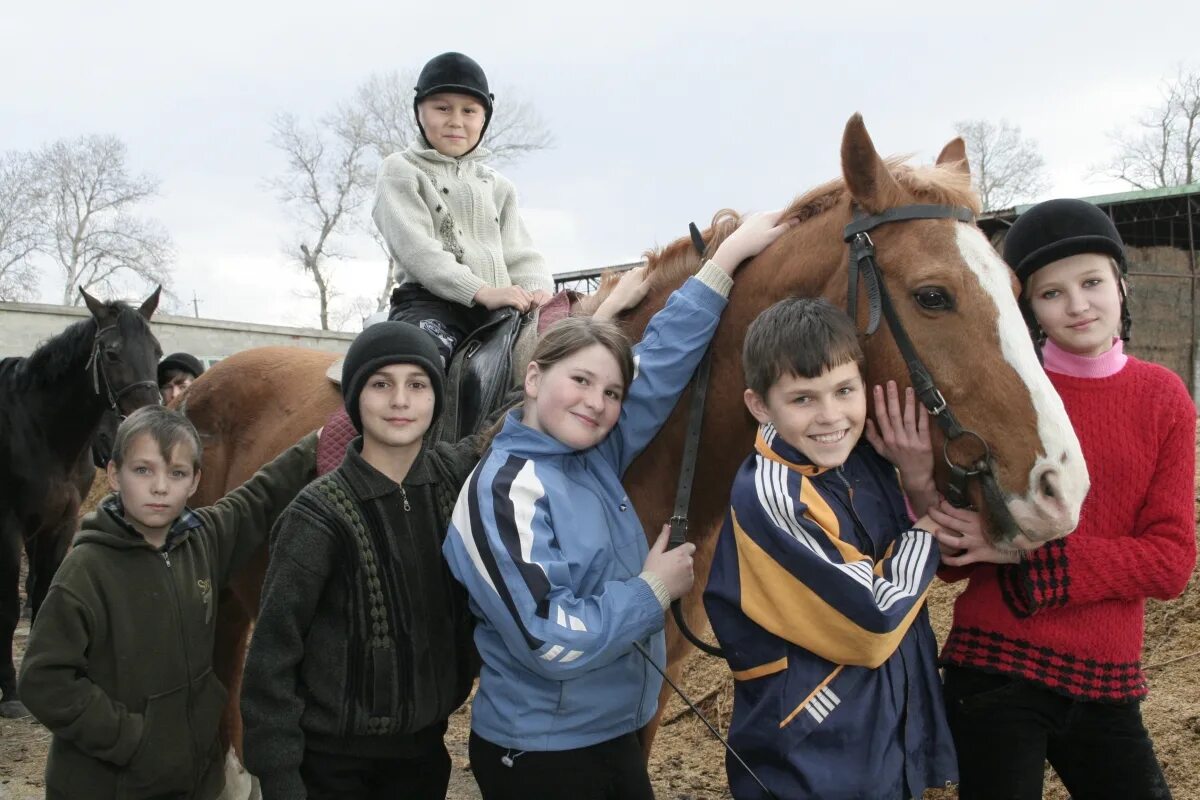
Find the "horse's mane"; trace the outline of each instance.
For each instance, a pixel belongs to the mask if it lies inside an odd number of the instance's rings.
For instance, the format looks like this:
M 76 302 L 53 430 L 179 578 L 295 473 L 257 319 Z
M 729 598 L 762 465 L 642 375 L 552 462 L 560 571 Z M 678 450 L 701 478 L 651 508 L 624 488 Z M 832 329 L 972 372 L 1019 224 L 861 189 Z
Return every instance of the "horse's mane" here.
M 894 156 L 885 160 L 885 164 L 900 186 L 924 202 L 968 207 L 977 214 L 980 210 L 979 198 L 971 188 L 969 173 L 935 166 L 915 166 L 904 163 L 909 156 Z M 682 237 L 667 245 L 645 253 L 648 277 L 657 286 L 677 284 L 700 267 L 700 259 L 689 237 Z M 821 215 L 840 205 L 847 192 L 844 179 L 838 178 L 816 187 L 798 197 L 785 209 L 782 218 L 803 222 Z M 708 252 L 712 253 L 741 223 L 742 216 L 728 208 L 716 213 L 704 237 Z
M 23 362 L 12 378 L 25 387 L 38 383 L 45 385 L 62 383 L 76 372 L 82 375 L 83 367 L 79 358 L 86 359 L 90 354 L 93 339 L 97 331 L 97 325 L 94 317 L 90 316 L 68 326 L 65 330 L 42 343 Z M 120 301 L 110 301 L 103 304 L 111 317 L 116 323 L 123 339 L 148 333 L 148 324 L 142 316 L 127 303 Z

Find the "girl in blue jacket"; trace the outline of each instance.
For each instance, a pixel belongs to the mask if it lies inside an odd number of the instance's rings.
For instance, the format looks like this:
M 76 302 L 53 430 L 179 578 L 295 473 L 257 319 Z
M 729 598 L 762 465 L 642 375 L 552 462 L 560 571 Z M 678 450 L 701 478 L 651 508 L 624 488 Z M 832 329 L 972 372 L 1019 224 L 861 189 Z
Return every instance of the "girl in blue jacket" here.
M 511 412 L 459 497 L 443 550 L 454 576 L 466 586 L 477 625 L 474 638 L 483 662 L 472 714 L 470 761 L 485 800 L 516 798 L 653 798 L 645 763 L 635 732 L 653 717 L 662 680 L 633 645 L 641 642 L 661 666 L 665 662 L 664 609 L 692 586 L 692 544 L 666 551 L 666 528 L 652 549 L 620 480 L 626 468 L 659 431 L 692 375 L 717 326 L 736 267 L 774 241 L 791 223 L 779 224 L 778 213 L 749 216 L 651 320 L 640 343 L 633 349 L 614 325 L 577 317 L 560 323 L 540 341 L 525 377 L 523 406 Z

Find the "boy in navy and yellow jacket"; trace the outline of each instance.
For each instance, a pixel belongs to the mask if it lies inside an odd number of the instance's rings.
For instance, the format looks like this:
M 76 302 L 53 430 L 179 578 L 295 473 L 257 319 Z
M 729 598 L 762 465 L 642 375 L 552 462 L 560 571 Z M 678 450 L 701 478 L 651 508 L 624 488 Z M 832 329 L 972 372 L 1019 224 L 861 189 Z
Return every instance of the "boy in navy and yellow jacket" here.
M 927 787 L 942 786 L 957 780 L 955 754 L 946 722 L 936 661 L 936 644 L 923 601 L 939 561 L 928 517 L 911 524 L 896 469 L 860 439 L 866 425 L 867 393 L 860 370 L 862 355 L 852 320 L 825 301 L 793 298 L 774 305 L 749 327 L 743 355 L 747 406 L 761 424 L 754 451 L 737 473 L 705 595 L 706 610 L 735 676 L 735 695 L 729 742 L 778 798 L 919 798 Z M 903 414 L 893 383 L 887 404 L 877 388 L 876 403 L 881 435 L 867 430 L 873 444 L 896 462 L 914 508 L 920 513 L 935 500 L 927 422 L 909 393 Z M 742 767 L 727 762 L 732 793 L 737 799 L 762 797 L 762 790 Z

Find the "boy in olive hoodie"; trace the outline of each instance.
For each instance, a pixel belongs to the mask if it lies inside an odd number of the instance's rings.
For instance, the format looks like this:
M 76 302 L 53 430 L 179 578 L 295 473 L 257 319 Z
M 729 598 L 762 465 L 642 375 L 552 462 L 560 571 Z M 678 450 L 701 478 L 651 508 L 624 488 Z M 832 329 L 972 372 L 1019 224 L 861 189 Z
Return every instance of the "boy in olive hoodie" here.
M 216 598 L 231 577 L 260 546 L 278 513 L 313 476 L 317 434 L 310 434 L 213 506 L 190 511 L 185 505 L 199 483 L 201 445 L 195 429 L 183 415 L 158 405 L 138 409 L 118 429 L 107 477 L 114 492 L 83 523 L 73 547 L 57 573 L 31 634 L 20 678 L 21 696 L 33 715 L 54 733 L 46 767 L 47 798 L 217 798 L 224 786 L 223 759 L 216 730 L 226 702 L 226 691 L 212 671 Z

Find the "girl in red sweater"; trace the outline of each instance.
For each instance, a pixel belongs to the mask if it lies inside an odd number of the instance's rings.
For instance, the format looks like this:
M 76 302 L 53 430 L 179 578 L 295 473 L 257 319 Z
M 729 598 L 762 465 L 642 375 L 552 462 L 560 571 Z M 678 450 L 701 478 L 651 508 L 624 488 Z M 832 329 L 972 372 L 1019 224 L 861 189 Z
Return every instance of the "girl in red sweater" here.
M 1043 766 L 1048 759 L 1074 798 L 1170 798 L 1170 794 L 1141 717 L 1140 702 L 1148 690 L 1140 665 L 1146 598 L 1171 599 L 1183 592 L 1195 562 L 1194 473 L 1196 409 L 1180 378 L 1165 368 L 1127 356 L 1122 350 L 1131 325 L 1125 301 L 1124 246 L 1114 225 L 1100 209 L 1079 199 L 1039 203 L 1016 220 L 1005 241 L 1005 257 L 1022 284 L 1021 306 L 1080 441 L 1092 481 L 1078 528 L 1069 536 L 1030 551 L 996 550 L 984 535 L 978 513 L 942 506 L 929 513 L 942 528 L 943 578 L 970 582 L 955 604 L 954 623 L 943 653 L 947 713 L 958 751 L 962 798 L 1042 798 Z

